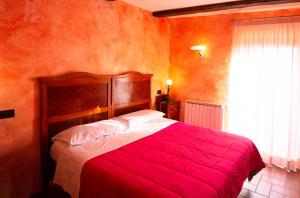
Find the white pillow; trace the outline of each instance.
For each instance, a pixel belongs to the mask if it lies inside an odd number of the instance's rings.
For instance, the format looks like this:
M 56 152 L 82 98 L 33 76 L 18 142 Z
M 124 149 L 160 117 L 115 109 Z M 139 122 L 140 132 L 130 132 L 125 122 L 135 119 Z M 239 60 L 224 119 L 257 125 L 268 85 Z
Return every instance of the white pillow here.
M 147 109 L 146 110 L 142 110 L 131 113 L 126 114 L 119 116 L 113 119 L 116 120 L 122 123 L 127 129 L 136 127 L 137 126 L 142 124 L 153 120 L 159 118 L 163 117 L 165 115 L 163 112 Z
M 124 125 L 121 123 L 115 120 L 111 119 L 107 120 L 102 120 L 100 121 L 87 124 L 85 125 L 88 126 L 97 126 L 106 128 L 108 130 L 124 130 L 126 129 Z
M 94 141 L 99 138 L 107 136 L 111 136 L 115 134 L 117 131 L 124 130 L 124 126 L 123 126 L 115 121 L 111 122 L 113 123 L 112 125 L 110 122 L 104 121 L 101 121 L 97 122 L 84 125 L 80 125 L 69 128 L 59 133 L 52 138 L 52 141 L 61 141 L 66 143 L 72 146 L 80 145 L 87 142 Z

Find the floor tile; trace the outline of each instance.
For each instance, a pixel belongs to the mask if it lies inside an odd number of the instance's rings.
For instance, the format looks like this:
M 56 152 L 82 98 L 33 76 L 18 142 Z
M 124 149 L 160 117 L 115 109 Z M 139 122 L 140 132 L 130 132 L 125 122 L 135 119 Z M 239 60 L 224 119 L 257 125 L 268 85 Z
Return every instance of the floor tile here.
M 244 189 L 247 189 L 251 191 L 255 192 L 257 186 L 253 184 L 247 183 L 245 182 L 243 186 Z
M 269 196 L 271 190 L 272 184 L 267 182 L 261 181 L 260 181 L 257 187 L 256 192 L 260 194 L 265 196 Z
M 245 196 L 239 195 L 238 198 L 267 198 L 267 197 L 256 193 L 251 191 L 248 191 L 246 195 Z
M 294 172 L 291 172 L 288 176 L 287 174 L 287 179 L 286 188 L 291 189 L 296 191 L 300 191 L 300 175 Z
M 285 187 L 286 185 L 286 180 L 284 180 L 286 179 L 282 180 L 278 178 L 268 176 L 264 175 L 263 175 L 261 179 L 261 181 L 270 182 L 268 183 L 274 184 L 278 186 Z
M 239 196 L 246 197 L 250 196 L 249 195 L 249 191 L 250 190 L 246 189 L 243 188 L 240 193 Z
M 255 175 L 251 181 L 250 182 L 251 184 L 258 185 L 258 183 L 259 183 L 262 176 L 260 173 L 259 175 Z
M 273 177 L 274 176 L 276 171 L 275 168 L 269 167 L 268 166 L 262 170 L 262 174 L 265 175 Z
M 284 195 L 274 191 L 271 191 L 270 194 L 270 196 L 268 197 L 273 198 L 284 198 L 285 196 Z
M 275 172 L 274 177 L 282 180 L 286 180 L 287 174 L 290 174 L 285 170 L 277 168 Z
M 268 198 L 265 196 L 261 195 L 257 193 L 251 192 L 250 190 L 249 195 L 247 198 Z
M 267 167 L 258 173 L 250 182 L 246 181 L 244 183 L 243 188 L 239 195 L 239 198 L 300 198 L 300 171 L 296 172 L 290 171 L 292 172 L 287 172 L 286 170 L 275 167 Z
M 285 195 L 289 197 L 292 196 L 294 197 L 295 196 L 299 195 L 300 198 L 300 192 L 298 191 L 293 191 L 293 190 L 282 187 L 281 187 L 274 185 L 272 187 L 272 191 L 274 191 Z

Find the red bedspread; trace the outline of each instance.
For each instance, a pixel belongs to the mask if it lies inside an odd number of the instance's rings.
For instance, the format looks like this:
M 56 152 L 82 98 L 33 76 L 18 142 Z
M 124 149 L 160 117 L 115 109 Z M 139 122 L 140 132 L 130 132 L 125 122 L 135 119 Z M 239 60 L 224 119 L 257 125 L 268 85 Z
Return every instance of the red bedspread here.
M 114 197 L 127 198 L 139 198 L 152 197 L 157 198 L 162 197 L 167 198 L 174 197 L 197 198 L 201 197 L 208 198 L 232 198 L 237 197 L 244 181 L 248 177 L 250 178 L 265 166 L 256 147 L 249 139 L 239 136 L 209 129 L 196 127 L 178 122 L 154 134 L 110 152 L 96 157 L 86 162 L 82 170 L 81 177 L 80 198 L 87 198 L 99 197 L 110 198 Z

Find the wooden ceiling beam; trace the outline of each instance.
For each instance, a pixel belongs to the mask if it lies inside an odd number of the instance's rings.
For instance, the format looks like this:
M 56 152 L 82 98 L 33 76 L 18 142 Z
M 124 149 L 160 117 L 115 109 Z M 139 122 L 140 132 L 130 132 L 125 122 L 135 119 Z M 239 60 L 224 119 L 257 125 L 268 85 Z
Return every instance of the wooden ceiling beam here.
M 196 6 L 183 8 L 172 9 L 168 10 L 156 11 L 151 14 L 156 17 L 166 17 L 183 15 L 210 12 L 226 10 L 243 8 L 255 6 L 271 5 L 282 4 L 300 2 L 300 0 L 241 0 L 243 1 L 238 1 L 228 2 L 213 4 Z

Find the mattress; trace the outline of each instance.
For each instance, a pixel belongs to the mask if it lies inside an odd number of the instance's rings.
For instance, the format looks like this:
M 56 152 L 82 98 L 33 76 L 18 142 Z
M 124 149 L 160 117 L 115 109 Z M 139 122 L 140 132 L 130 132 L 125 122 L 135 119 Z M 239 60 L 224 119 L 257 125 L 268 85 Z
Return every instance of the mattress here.
M 52 145 L 50 153 L 51 157 L 56 161 L 56 168 L 53 182 L 58 185 L 59 185 L 74 198 L 78 197 L 79 190 L 80 184 L 80 176 L 83 165 L 89 160 L 97 156 L 114 150 L 145 137 L 157 132 L 167 127 L 176 122 L 176 121 L 165 118 L 159 118 L 146 123 L 137 127 L 133 129 L 128 129 L 124 131 L 118 131 L 115 136 L 101 138 L 95 141 L 87 143 L 77 146 L 70 147 L 66 144 L 61 142 L 56 142 Z

